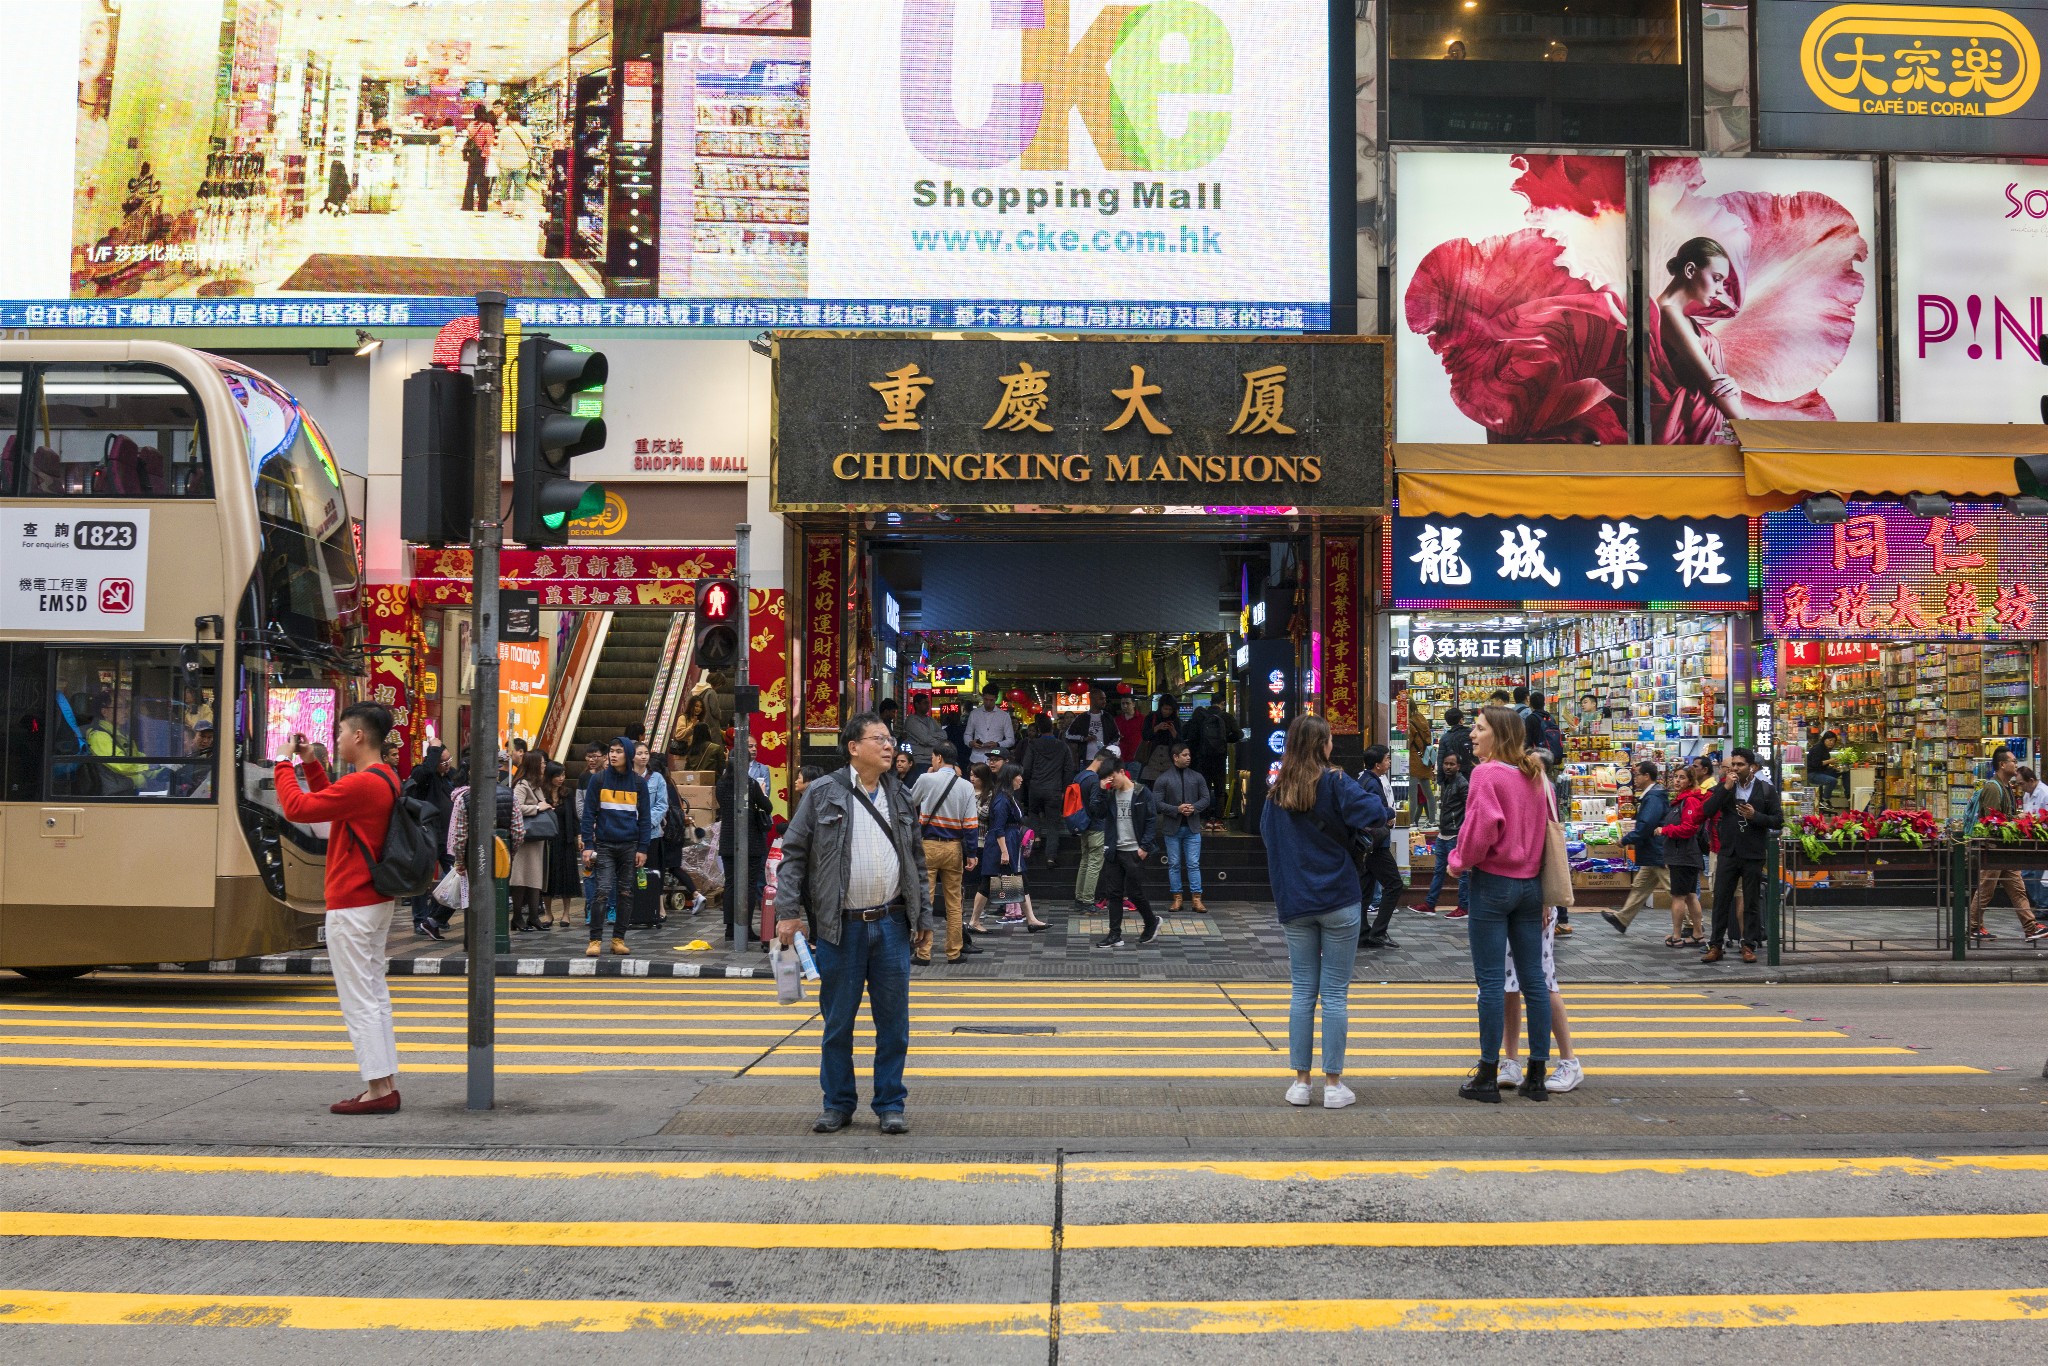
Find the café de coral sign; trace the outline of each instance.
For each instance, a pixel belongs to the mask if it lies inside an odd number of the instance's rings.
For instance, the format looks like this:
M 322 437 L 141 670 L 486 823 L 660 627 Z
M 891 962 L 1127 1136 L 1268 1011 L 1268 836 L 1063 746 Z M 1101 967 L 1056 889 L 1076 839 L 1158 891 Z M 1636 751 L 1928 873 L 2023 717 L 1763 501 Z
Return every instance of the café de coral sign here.
M 1862 3 L 1834 6 L 1816 17 L 1807 28 L 1800 50 L 1800 69 L 1808 87 L 1823 104 L 1846 113 L 1980 117 L 1997 117 L 2022 109 L 2032 97 L 2041 79 L 2041 55 L 2028 26 L 1998 9 Z M 1867 48 L 1871 42 L 1883 44 L 1887 51 Z
M 784 334 L 778 337 L 775 505 L 784 510 L 873 507 L 1184 507 L 1234 504 L 1372 508 L 1385 504 L 1384 339 L 1189 343 L 1133 338 L 1010 340 Z

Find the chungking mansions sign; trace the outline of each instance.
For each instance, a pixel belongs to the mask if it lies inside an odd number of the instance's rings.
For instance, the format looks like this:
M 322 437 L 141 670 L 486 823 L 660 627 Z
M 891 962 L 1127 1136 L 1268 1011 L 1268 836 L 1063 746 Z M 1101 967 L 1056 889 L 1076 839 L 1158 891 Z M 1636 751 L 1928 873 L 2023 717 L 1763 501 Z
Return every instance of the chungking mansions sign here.
M 772 495 L 777 510 L 868 508 L 1065 507 L 1098 510 L 1141 507 L 1379 509 L 1386 507 L 1387 407 L 1384 338 L 1176 339 L 1112 337 L 1027 340 L 780 332 L 776 339 L 776 419 Z

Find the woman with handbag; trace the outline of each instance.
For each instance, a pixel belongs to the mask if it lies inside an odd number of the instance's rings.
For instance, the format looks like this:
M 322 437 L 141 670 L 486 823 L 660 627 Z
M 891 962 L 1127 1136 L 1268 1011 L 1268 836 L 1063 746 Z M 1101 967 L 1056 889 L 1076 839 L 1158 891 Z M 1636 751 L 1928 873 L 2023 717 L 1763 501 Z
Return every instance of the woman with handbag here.
M 575 832 L 580 828 L 576 803 L 581 790 L 571 784 L 562 765 L 549 761 L 546 782 L 553 804 L 557 834 L 550 842 L 543 905 L 543 928 L 564 927 L 571 923 L 568 902 L 582 896 L 582 876 Z
M 990 809 L 988 834 L 982 846 L 985 859 L 991 854 L 989 899 L 1001 905 L 1021 907 L 1021 917 L 1029 932 L 1040 932 L 1051 927 L 1036 917 L 1024 881 L 1028 827 L 1023 792 L 1025 773 L 1021 764 L 1006 763 L 996 775 Z M 1020 918 L 1006 910 L 1003 917 L 1006 921 Z
M 1325 1109 L 1340 1109 L 1355 1103 L 1356 1096 L 1342 1081 L 1348 1032 L 1348 996 L 1363 917 L 1363 891 L 1358 860 L 1363 831 L 1392 820 L 1376 784 L 1363 785 L 1330 764 L 1333 734 L 1324 718 L 1306 713 L 1295 718 L 1288 730 L 1280 770 L 1260 814 L 1260 827 L 1268 858 L 1277 915 L 1287 940 L 1292 991 L 1289 1016 L 1289 1055 L 1295 1078 L 1285 1094 L 1289 1105 L 1310 1104 L 1310 1064 L 1318 998 L 1323 1010 L 1322 1051 Z
M 1488 706 L 1473 724 L 1471 738 L 1478 764 L 1470 780 L 1463 825 L 1450 857 L 1453 871 L 1472 872 L 1468 937 L 1478 991 L 1480 1059 L 1458 1094 L 1467 1099 L 1499 1104 L 1498 1067 L 1504 1027 L 1506 963 L 1512 955 L 1524 994 L 1529 1034 L 1528 1063 L 1518 1093 L 1531 1100 L 1548 1100 L 1545 1072 L 1549 1062 L 1551 1009 L 1541 955 L 1547 906 L 1571 902 L 1570 877 L 1561 828 L 1554 819 L 1553 797 L 1540 760 L 1524 748 L 1525 731 L 1512 707 Z
M 515 931 L 535 931 L 551 927 L 552 921 L 546 916 L 545 895 L 548 850 L 559 833 L 554 808 L 545 784 L 545 756 L 538 751 L 529 750 L 522 758 L 512 796 L 524 823 L 524 839 L 513 856 L 511 874 L 511 905 L 510 928 Z

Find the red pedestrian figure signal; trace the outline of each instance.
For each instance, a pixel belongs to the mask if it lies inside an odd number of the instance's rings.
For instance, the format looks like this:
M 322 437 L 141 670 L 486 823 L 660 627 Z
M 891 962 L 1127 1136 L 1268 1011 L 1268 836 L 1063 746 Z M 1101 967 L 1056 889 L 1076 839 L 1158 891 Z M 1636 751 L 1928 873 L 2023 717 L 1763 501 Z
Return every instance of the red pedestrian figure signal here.
M 707 672 L 727 672 L 738 662 L 740 642 L 737 630 L 740 603 L 738 584 L 728 579 L 699 580 L 696 590 L 696 604 L 699 617 L 694 656 L 699 667 Z
M 705 586 L 702 598 L 702 617 L 707 622 L 724 622 L 732 617 L 734 602 L 734 590 L 732 585 L 724 581 L 714 581 Z

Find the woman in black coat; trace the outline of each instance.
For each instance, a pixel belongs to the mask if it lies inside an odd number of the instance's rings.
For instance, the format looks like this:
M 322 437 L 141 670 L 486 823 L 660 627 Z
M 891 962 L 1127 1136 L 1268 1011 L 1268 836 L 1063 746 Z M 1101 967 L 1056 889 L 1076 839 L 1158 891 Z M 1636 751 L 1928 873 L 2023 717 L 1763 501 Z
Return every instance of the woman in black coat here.
M 558 827 L 565 834 L 551 843 L 546 871 L 544 903 L 549 910 L 550 927 L 566 926 L 570 923 L 567 905 L 558 914 L 553 911 L 556 898 L 568 902 L 583 895 L 583 880 L 577 846 L 579 825 L 575 799 L 576 789 L 569 783 L 562 765 L 550 762 L 547 771 Z

